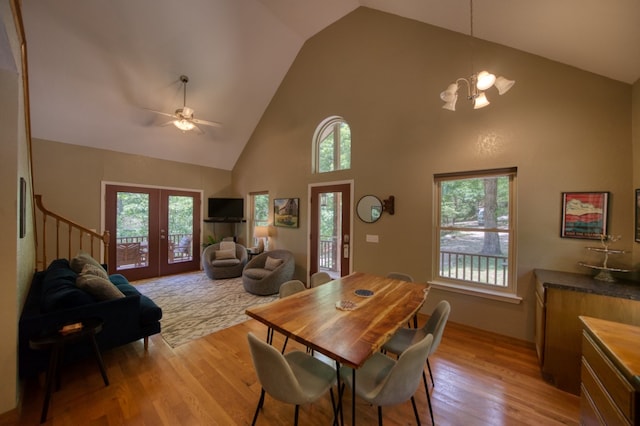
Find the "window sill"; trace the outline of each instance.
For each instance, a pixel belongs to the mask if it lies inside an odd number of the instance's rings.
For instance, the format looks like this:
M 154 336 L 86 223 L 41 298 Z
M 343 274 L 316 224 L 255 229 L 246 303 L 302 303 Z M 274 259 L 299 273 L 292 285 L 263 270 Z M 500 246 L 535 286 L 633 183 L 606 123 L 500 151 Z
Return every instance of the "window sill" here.
M 522 302 L 522 298 L 514 294 L 495 291 L 489 289 L 485 289 L 440 281 L 434 281 L 432 280 L 428 282 L 431 286 L 431 288 L 458 293 L 494 300 L 514 304 L 519 304 Z

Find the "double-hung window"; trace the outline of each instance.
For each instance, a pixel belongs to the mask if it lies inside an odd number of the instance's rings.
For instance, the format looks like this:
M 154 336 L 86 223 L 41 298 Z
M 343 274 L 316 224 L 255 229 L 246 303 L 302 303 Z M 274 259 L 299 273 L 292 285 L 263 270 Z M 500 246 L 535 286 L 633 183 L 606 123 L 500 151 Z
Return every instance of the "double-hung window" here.
M 508 168 L 468 172 L 439 174 L 434 176 L 437 211 L 436 216 L 436 247 L 433 267 L 435 284 L 465 292 L 478 293 L 508 298 L 516 298 L 516 286 L 515 267 L 516 263 L 515 242 L 515 216 L 516 168 Z

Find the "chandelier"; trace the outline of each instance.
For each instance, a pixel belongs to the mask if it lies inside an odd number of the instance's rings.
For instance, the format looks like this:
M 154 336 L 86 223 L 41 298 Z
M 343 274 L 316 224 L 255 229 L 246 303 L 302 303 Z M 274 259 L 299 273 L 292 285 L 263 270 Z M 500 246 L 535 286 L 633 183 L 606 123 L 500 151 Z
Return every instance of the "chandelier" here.
M 516 81 L 509 80 L 501 76 L 496 77 L 495 75 L 487 71 L 480 71 L 482 72 L 472 74 L 469 78 L 458 78 L 454 83 L 450 84 L 446 90 L 440 93 L 440 97 L 445 103 L 442 108 L 449 110 L 454 111 L 458 96 L 458 91 L 461 83 L 465 83 L 467 88 L 467 99 L 473 102 L 474 109 L 479 109 L 489 105 L 489 101 L 486 96 L 485 91 L 495 86 L 501 96 L 512 88 Z M 470 33 L 472 40 L 474 36 L 473 31 L 473 0 L 470 0 Z

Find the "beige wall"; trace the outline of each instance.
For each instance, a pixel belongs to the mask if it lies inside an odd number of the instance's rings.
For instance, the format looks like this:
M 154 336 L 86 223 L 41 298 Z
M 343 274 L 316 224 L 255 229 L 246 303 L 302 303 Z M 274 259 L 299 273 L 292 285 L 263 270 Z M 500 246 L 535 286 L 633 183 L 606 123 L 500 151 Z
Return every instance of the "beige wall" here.
M 32 224 L 31 204 L 27 205 L 26 220 L 27 232 L 25 238 L 19 238 L 18 228 L 19 184 L 20 176 L 27 181 L 27 191 L 26 198 L 30 199 L 31 182 L 28 155 L 29 150 L 27 142 L 24 109 L 24 98 L 20 49 L 20 38 L 14 24 L 10 2 L 3 0 L 0 4 L 0 32 L 7 34 L 6 44 L 0 38 L 0 57 L 13 59 L 0 64 L 0 156 L 2 163 L 0 170 L 0 233 L 3 237 L 0 241 L 0 269 L 2 273 L 2 284 L 0 288 L 0 352 L 0 413 L 14 409 L 17 405 L 19 394 L 19 382 L 17 376 L 17 338 L 18 322 L 22 305 L 28 291 L 35 264 L 33 228 Z
M 43 194 L 43 203 L 47 209 L 64 216 L 85 226 L 102 231 L 101 216 L 101 188 L 103 182 L 197 190 L 202 190 L 205 207 L 203 211 L 206 216 L 206 198 L 214 196 L 238 195 L 231 192 L 231 172 L 210 168 L 122 153 L 56 142 L 34 139 L 34 152 L 33 161 L 35 194 Z M 214 231 L 212 224 L 204 224 L 203 233 L 204 238 Z M 228 232 L 218 225 L 216 233 Z
M 628 250 L 633 247 L 631 110 L 631 86 L 512 49 L 480 41 L 428 25 L 362 7 L 313 37 L 303 46 L 232 172 L 234 189 L 240 193 L 268 190 L 271 198 L 296 197 L 301 198 L 301 228 L 277 231 L 275 246 L 295 251 L 298 270 L 306 268 L 308 226 L 306 201 L 310 182 L 354 179 L 356 200 L 366 194 L 396 197 L 396 215 L 385 215 L 375 225 L 354 220 L 353 257 L 354 270 L 383 274 L 391 270 L 403 270 L 422 282 L 432 278 L 433 173 L 518 166 L 518 293 L 524 300 L 518 305 L 433 290 L 424 309 L 429 312 L 442 297 L 452 301 L 452 320 L 532 341 L 534 327 L 533 268 L 546 268 L 587 273 L 576 263 L 584 257 L 589 241 L 560 238 L 560 199 L 562 191 L 611 191 L 610 232 L 624 236 L 620 245 Z M 352 127 L 352 170 L 322 176 L 311 175 L 311 140 L 317 125 L 329 115 L 342 115 Z M 483 110 L 473 110 L 461 94 L 457 112 L 444 111 L 438 94 L 458 77 L 469 76 L 472 57 L 477 71 L 484 68 L 518 81 L 512 90 L 501 98 L 493 88 L 488 93 L 492 104 Z M 365 234 L 379 234 L 380 244 L 365 243 Z

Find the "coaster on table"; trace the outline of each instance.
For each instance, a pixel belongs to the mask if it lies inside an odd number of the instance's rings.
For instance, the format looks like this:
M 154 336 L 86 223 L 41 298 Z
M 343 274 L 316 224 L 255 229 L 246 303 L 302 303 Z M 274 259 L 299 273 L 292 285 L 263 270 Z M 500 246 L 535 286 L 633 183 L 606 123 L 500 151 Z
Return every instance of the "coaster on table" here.
M 342 300 L 337 302 L 336 303 L 336 308 L 340 310 L 350 311 L 356 309 L 358 305 L 354 302 L 347 300 Z
M 356 295 L 362 297 L 371 297 L 374 293 L 373 291 L 365 289 L 358 289 L 354 291 Z

